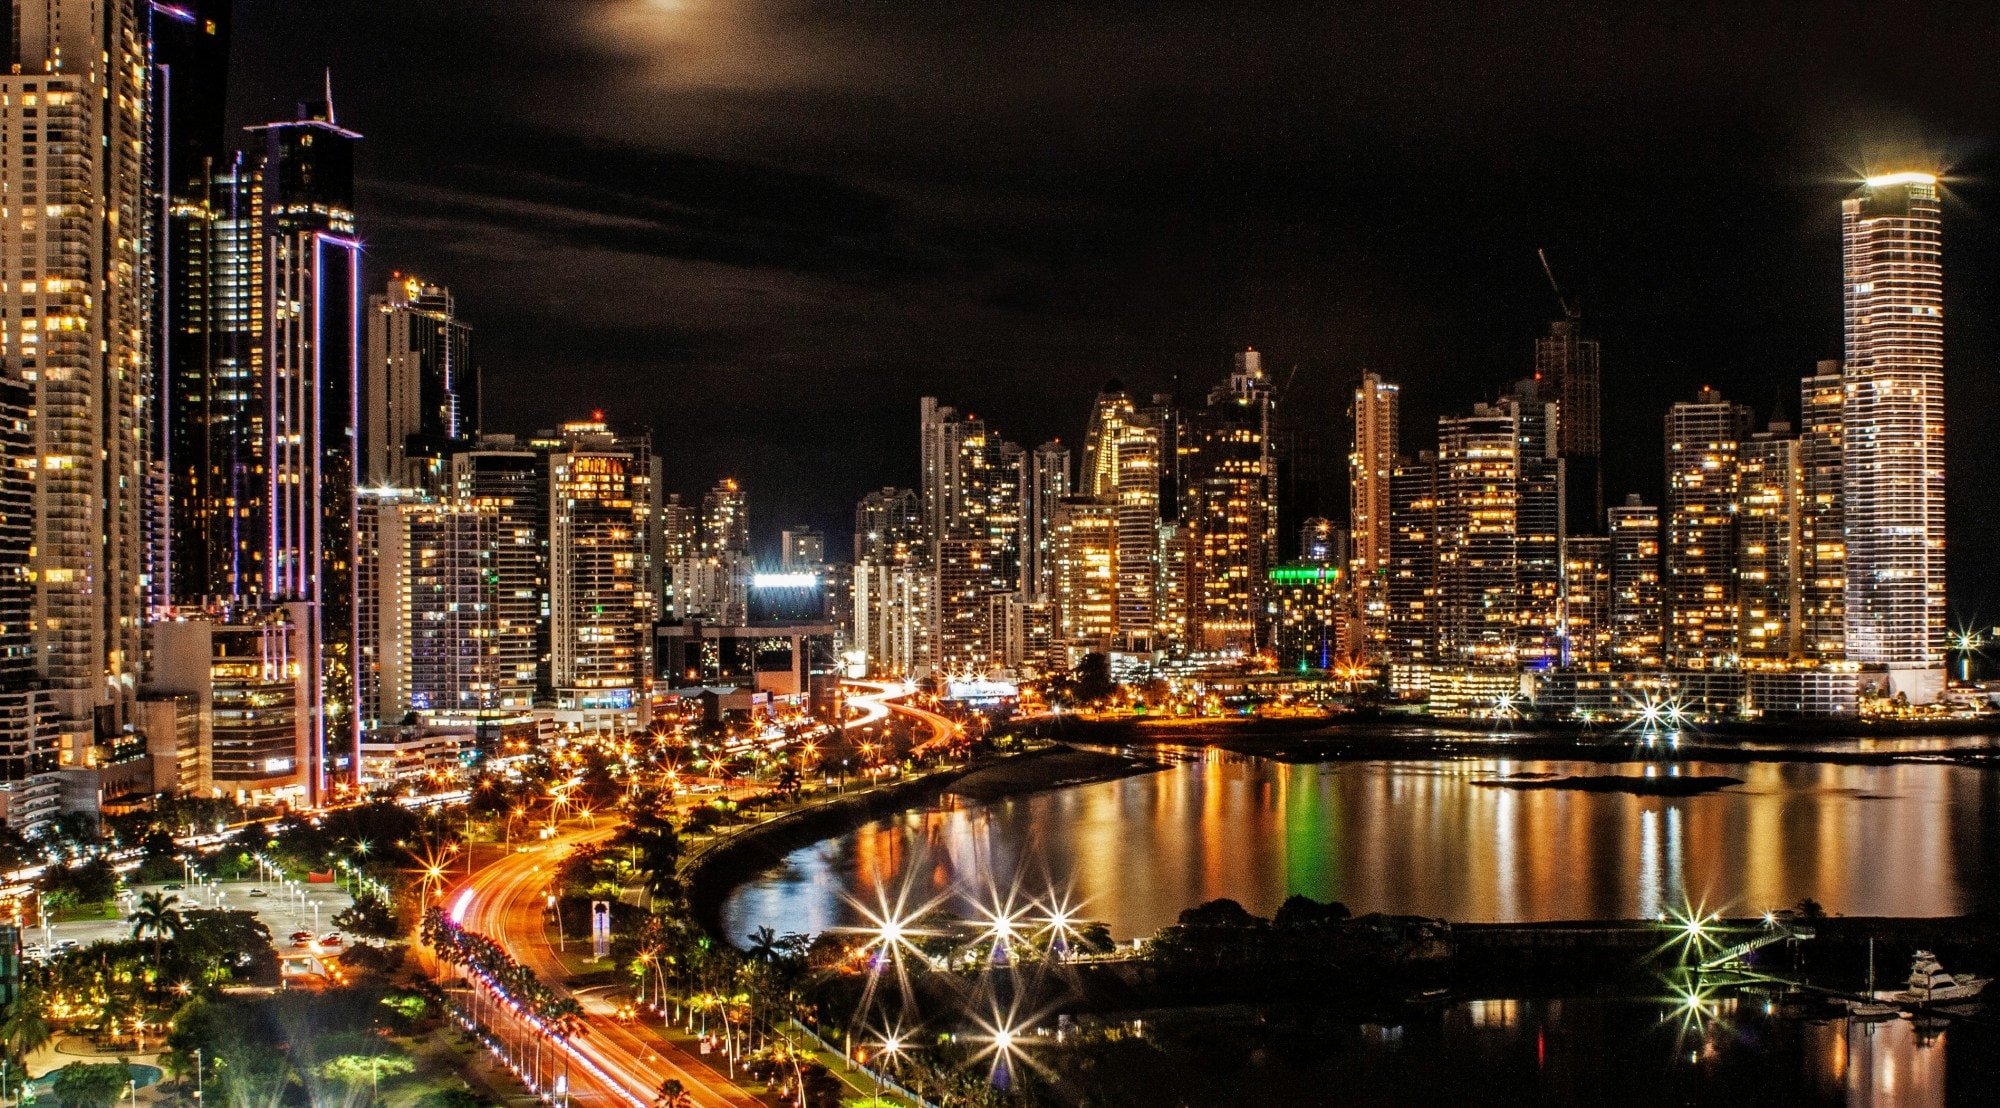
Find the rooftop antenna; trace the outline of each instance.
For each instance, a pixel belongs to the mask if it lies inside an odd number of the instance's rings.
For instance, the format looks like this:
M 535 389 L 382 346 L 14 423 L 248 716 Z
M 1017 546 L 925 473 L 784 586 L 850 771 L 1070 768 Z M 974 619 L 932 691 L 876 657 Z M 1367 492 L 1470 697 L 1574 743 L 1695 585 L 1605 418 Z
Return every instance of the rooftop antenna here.
M 325 98 L 327 118 L 326 123 L 337 126 L 331 83 L 331 77 L 330 66 L 324 70 Z
M 1550 264 L 1543 249 L 1538 247 L 1537 254 L 1553 291 L 1557 298 L 1566 319 L 1573 322 L 1578 319 L 1578 313 L 1573 310 L 1568 303 L 1554 275 Z

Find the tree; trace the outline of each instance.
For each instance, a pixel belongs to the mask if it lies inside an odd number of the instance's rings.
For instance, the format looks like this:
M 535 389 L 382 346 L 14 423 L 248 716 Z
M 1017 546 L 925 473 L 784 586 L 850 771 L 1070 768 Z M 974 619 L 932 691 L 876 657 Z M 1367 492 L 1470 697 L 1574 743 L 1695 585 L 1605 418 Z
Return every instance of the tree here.
M 179 899 L 177 895 L 149 892 L 141 895 L 134 911 L 127 919 L 132 925 L 132 938 L 139 939 L 151 932 L 153 960 L 155 964 L 159 963 L 161 940 L 167 937 L 179 937 L 185 928 L 185 921 L 177 906 Z
M 124 1093 L 131 1078 L 130 1068 L 123 1063 L 93 1064 L 78 1062 L 65 1066 L 57 1072 L 52 1091 L 66 1108 L 110 1108 Z
M 352 1086 L 373 1085 L 382 1078 L 406 1075 L 414 1072 L 415 1066 L 412 1058 L 399 1054 L 380 1053 L 367 1055 L 355 1054 L 339 1055 L 320 1064 L 319 1074 L 328 1080 Z
M 691 1095 L 680 1080 L 669 1078 L 662 1082 L 655 1101 L 655 1108 L 692 1108 L 694 1101 Z
M 1093 703 L 1112 697 L 1119 687 L 1111 675 L 1109 655 L 1099 652 L 1089 652 L 1081 659 L 1074 672 L 1076 700 L 1085 704 Z
M 1275 915 L 1273 921 L 1275 926 L 1281 929 L 1323 928 L 1348 919 L 1351 913 L 1343 903 L 1336 901 L 1323 903 L 1301 894 L 1294 894 L 1286 899 Z
M 34 985 L 25 985 L 7 1008 L 4 1023 L 0 1023 L 0 1040 L 9 1055 L 16 1059 L 24 1059 L 53 1038 L 53 1031 L 46 1019 L 47 996 L 42 989 Z
M 761 926 L 747 937 L 751 943 L 745 954 L 755 961 L 768 963 L 776 961 L 783 952 L 782 945 L 783 941 L 770 926 Z
M 1239 903 L 1231 899 L 1221 898 L 1182 911 L 1179 916 L 1179 925 L 1183 927 L 1240 928 L 1250 928 L 1263 921 L 1251 914 Z
M 388 903 L 372 893 L 364 893 L 347 908 L 332 918 L 335 925 L 364 936 L 383 938 L 394 938 L 400 930 Z

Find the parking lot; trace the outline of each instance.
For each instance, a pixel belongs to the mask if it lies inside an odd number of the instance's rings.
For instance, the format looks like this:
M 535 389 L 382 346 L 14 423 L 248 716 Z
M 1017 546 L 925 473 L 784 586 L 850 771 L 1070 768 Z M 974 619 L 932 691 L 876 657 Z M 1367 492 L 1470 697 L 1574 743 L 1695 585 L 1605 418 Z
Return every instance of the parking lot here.
M 305 884 L 294 882 L 245 880 L 229 882 L 176 882 L 134 885 L 120 894 L 117 904 L 119 919 L 60 922 L 44 928 L 26 928 L 21 938 L 31 958 L 73 943 L 84 947 L 101 940 L 131 938 L 132 926 L 125 918 L 143 894 L 156 891 L 179 899 L 174 906 L 183 910 L 220 909 L 253 912 L 267 926 L 281 955 L 291 946 L 289 935 L 304 930 L 320 937 L 337 930 L 332 918 L 350 906 L 353 898 L 337 884 Z

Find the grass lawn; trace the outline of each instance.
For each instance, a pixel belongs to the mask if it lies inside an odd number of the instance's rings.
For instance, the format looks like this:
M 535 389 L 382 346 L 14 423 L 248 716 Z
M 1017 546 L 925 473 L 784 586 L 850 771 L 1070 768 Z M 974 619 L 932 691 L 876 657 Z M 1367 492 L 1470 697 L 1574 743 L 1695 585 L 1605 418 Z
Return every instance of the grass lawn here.
M 107 901 L 95 904 L 82 905 L 68 909 L 51 909 L 50 914 L 53 923 L 115 920 L 123 918 L 114 902 Z

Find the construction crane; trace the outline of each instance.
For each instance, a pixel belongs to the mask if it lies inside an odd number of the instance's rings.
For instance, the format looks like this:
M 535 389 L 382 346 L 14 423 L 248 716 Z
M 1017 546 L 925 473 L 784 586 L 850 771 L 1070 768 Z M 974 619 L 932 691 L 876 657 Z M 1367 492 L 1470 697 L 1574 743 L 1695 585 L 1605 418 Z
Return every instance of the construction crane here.
M 1579 318 L 1579 314 L 1571 308 L 1553 273 L 1552 268 L 1543 249 L 1538 247 L 1537 253 L 1546 276 L 1567 320 L 1574 322 Z

